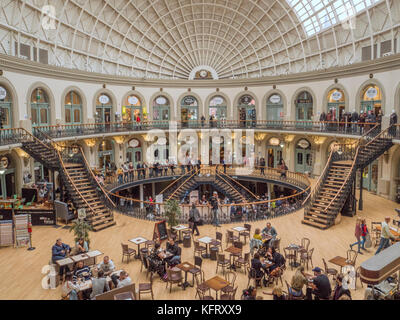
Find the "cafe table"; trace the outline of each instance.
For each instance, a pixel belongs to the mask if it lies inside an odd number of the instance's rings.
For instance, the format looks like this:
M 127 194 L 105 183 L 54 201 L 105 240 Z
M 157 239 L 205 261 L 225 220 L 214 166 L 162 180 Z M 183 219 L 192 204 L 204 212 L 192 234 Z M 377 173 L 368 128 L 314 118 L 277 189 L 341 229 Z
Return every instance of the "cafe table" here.
M 229 282 L 222 278 L 218 276 L 216 276 L 204 282 L 204 284 L 208 287 L 212 289 L 216 292 L 216 301 L 218 298 L 218 292 L 230 284 Z
M 341 270 L 342 270 L 343 267 L 349 264 L 350 263 L 348 263 L 346 258 L 339 256 L 337 256 L 329 260 L 329 262 L 338 266 L 340 266 Z
M 186 226 L 182 225 L 178 225 L 171 228 L 177 231 L 178 231 L 179 236 L 178 237 L 178 243 L 182 243 L 183 242 L 182 239 L 182 231 L 189 230 L 190 228 Z
M 140 245 L 147 242 L 148 240 L 146 238 L 142 237 L 135 237 L 137 238 L 130 239 L 129 242 L 131 242 L 137 245 L 137 255 L 134 257 L 137 259 L 141 258 L 140 257 Z
M 236 227 L 232 227 L 232 231 L 233 230 L 238 232 L 239 239 L 240 237 L 240 233 L 248 230 L 246 229 L 248 228 L 240 227 L 242 226 L 238 226 Z
M 185 280 L 182 286 L 185 291 L 186 287 L 191 286 L 189 282 L 187 280 L 187 275 L 189 271 L 195 268 L 195 267 L 192 263 L 188 262 L 183 262 L 183 263 L 176 265 L 176 269 L 177 268 L 181 270 L 185 273 Z
M 293 254 L 293 261 L 289 264 L 293 267 L 298 267 L 300 265 L 297 261 L 297 254 L 301 249 L 302 248 L 298 245 L 294 244 L 290 244 L 289 246 L 285 248 L 287 250 L 291 253 L 289 254 Z
M 210 237 L 206 236 L 204 237 L 203 237 L 197 240 L 198 241 L 205 244 L 206 246 L 206 254 L 203 254 L 202 257 L 205 258 L 210 258 L 209 249 L 209 245 L 215 241 L 215 240 Z
M 234 247 L 236 246 L 232 246 L 225 249 L 226 252 L 230 253 L 230 262 L 231 264 L 230 269 L 235 269 L 234 263 L 234 259 L 231 259 L 235 256 L 234 255 L 240 254 L 242 253 L 242 249 L 240 248 Z

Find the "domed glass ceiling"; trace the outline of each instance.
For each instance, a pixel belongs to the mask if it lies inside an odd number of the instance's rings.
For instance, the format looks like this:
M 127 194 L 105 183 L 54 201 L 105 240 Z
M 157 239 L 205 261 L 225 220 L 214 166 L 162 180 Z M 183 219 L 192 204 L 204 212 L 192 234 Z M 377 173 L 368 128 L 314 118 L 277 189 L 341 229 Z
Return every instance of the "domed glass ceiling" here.
M 386 0 L 135 0 L 0 0 L 0 53 L 73 69 L 144 79 L 192 79 L 196 73 L 205 75 L 206 70 L 216 79 L 256 78 L 318 70 L 378 58 L 386 54 L 398 52 L 400 17 L 400 1 Z

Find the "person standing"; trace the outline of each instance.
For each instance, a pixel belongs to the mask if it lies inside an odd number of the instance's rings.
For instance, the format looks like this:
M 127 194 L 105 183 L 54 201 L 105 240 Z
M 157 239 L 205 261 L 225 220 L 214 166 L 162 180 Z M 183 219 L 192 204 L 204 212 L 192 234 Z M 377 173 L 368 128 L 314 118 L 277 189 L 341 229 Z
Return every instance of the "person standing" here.
M 362 250 L 366 250 L 365 246 L 366 238 L 366 237 L 369 232 L 367 226 L 366 221 L 367 220 L 363 219 L 361 221 L 361 238 L 362 240 L 361 244 L 361 248 Z
M 214 190 L 213 195 L 210 200 L 211 210 L 211 212 L 213 216 L 213 224 L 217 227 L 221 226 L 219 224 L 218 215 L 219 205 L 220 205 L 217 191 L 215 191 Z
M 198 226 L 200 219 L 200 215 L 199 211 L 196 207 L 195 203 L 192 203 L 192 207 L 189 212 L 189 222 L 193 223 L 192 224 L 192 232 L 193 234 L 196 229 L 196 236 L 199 236 L 200 234 L 198 227 Z
M 390 217 L 386 217 L 384 222 L 381 223 L 381 237 L 379 245 L 375 255 L 379 253 L 383 250 L 390 246 L 390 239 L 395 240 L 395 237 L 391 234 L 389 226 L 390 220 L 391 220 Z
M 389 132 L 393 137 L 396 133 L 396 128 L 395 124 L 396 126 L 398 120 L 397 118 L 397 115 L 394 109 L 393 108 L 392 113 L 390 116 L 390 127 L 391 125 Z
M 358 244 L 358 253 L 360 254 L 364 254 L 361 251 L 361 239 L 362 231 L 360 218 L 356 220 L 355 232 L 355 236 L 357 240 L 355 243 L 351 244 L 350 245 L 350 249 L 352 250 L 354 245 Z
M 259 164 L 260 164 L 260 170 L 261 170 L 260 174 L 264 176 L 265 176 L 265 168 L 266 162 L 264 157 L 261 157 Z

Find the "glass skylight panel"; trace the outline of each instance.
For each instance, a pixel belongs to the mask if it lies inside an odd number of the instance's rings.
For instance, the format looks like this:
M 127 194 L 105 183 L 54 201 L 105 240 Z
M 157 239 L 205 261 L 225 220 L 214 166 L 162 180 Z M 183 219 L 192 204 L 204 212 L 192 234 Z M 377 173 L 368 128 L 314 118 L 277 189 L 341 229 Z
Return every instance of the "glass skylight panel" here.
M 288 4 L 292 7 L 302 24 L 308 36 L 311 36 L 338 23 L 343 21 L 355 15 L 365 9 L 383 0 L 287 0 Z

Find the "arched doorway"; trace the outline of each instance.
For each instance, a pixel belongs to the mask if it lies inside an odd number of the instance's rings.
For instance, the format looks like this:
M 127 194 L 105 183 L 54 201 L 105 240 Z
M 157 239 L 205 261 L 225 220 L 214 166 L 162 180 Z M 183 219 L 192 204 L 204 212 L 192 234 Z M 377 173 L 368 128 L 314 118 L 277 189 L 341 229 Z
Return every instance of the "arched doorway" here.
M 12 128 L 12 102 L 13 104 L 12 97 L 10 91 L 6 88 L 2 86 L 0 86 L 0 112 L 1 110 L 0 117 L 0 129 L 5 129 Z
M 154 161 L 161 163 L 165 163 L 169 158 L 169 139 L 165 137 L 158 137 L 157 141 L 154 146 L 154 152 L 153 157 L 154 155 Z
M 382 92 L 380 88 L 376 85 L 371 84 L 371 85 L 366 86 L 362 92 L 361 99 L 361 110 L 366 112 L 373 111 L 375 115 L 378 115 L 380 111 L 384 111 L 382 109 Z
M 30 103 L 31 101 L 31 115 L 32 127 L 44 126 L 48 126 L 50 123 L 50 108 L 49 99 L 46 91 L 40 88 L 36 88 L 32 93 Z
M 311 147 L 311 143 L 306 139 L 300 139 L 297 144 L 296 146 L 295 153 L 295 171 L 301 173 L 310 173 L 312 172 L 313 164 L 313 157 Z
M 95 119 L 96 123 L 107 124 L 109 124 L 112 120 L 112 108 L 113 104 L 112 100 L 108 94 L 102 93 L 97 97 L 96 104 L 96 110 Z
M 222 124 L 224 124 L 224 122 L 227 118 L 227 103 L 224 97 L 220 96 L 215 96 L 210 100 L 209 107 L 209 114 L 210 126 L 215 127 L 219 126 L 218 127 Z
M 104 140 L 99 144 L 98 153 L 98 160 L 99 168 L 104 170 L 107 168 L 110 163 L 114 162 L 114 146 L 112 141 L 110 140 Z
M 132 162 L 135 168 L 138 163 L 142 161 L 142 149 L 141 144 L 139 140 L 134 138 L 129 141 L 126 153 L 126 159 L 129 163 Z
M 163 126 L 167 127 L 168 126 L 168 122 L 170 119 L 170 102 L 168 98 L 162 95 L 161 95 L 154 99 L 153 104 L 153 120 L 157 122 L 157 126 Z
M 72 90 L 72 91 L 68 92 L 65 98 L 65 124 L 78 124 L 82 123 L 82 100 L 79 94 L 76 92 Z
M 333 89 L 329 91 L 327 98 L 328 103 L 327 104 L 327 113 L 332 112 L 333 112 L 335 116 L 334 118 L 338 120 L 341 119 L 342 116 L 345 112 L 345 95 L 342 89 Z
M 311 127 L 312 125 L 313 109 L 313 99 L 311 94 L 307 91 L 302 91 L 297 97 L 295 102 L 296 106 L 296 121 L 300 121 L 296 124 L 296 126 L 301 127 Z
M 255 127 L 256 125 L 256 112 L 255 99 L 250 95 L 246 94 L 246 95 L 241 96 L 238 101 L 238 114 L 240 125 L 240 127 Z
M 269 121 L 268 126 L 281 126 L 280 121 L 283 120 L 284 116 L 283 111 L 283 102 L 282 98 L 280 94 L 274 93 L 268 97 L 266 105 L 266 109 L 267 121 Z
M 363 188 L 371 192 L 375 193 L 377 192 L 378 174 L 378 165 L 379 161 L 378 160 L 374 160 L 373 162 L 366 167 L 364 169 L 362 175 L 363 173 Z
M 267 157 L 266 162 L 268 167 L 275 168 L 277 168 L 278 165 L 283 158 L 283 150 L 282 148 L 280 139 L 278 138 L 273 137 L 268 140 L 267 145 Z
M 182 99 L 181 104 L 181 115 L 182 127 L 195 127 L 199 118 L 198 101 L 194 96 L 187 96 Z
M 16 167 L 14 159 L 9 154 L 4 155 L 0 155 L 0 198 L 5 199 L 13 197 L 16 191 L 16 182 L 15 169 Z

